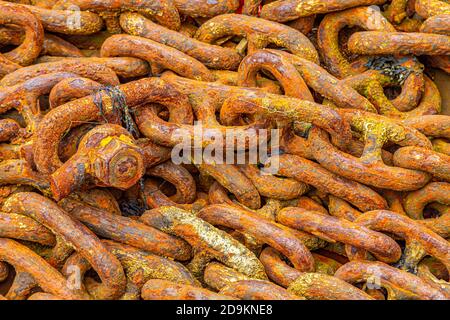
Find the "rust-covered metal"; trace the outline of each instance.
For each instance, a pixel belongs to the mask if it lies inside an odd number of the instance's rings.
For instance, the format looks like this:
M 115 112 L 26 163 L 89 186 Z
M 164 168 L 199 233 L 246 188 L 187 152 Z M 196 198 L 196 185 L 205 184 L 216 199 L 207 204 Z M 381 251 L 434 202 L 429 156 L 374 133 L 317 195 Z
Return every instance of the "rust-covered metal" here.
M 178 30 L 180 27 L 180 16 L 173 2 L 169 0 L 146 0 L 134 1 L 126 0 L 114 1 L 112 0 L 99 2 L 91 0 L 60 0 L 53 5 L 52 9 L 61 10 L 69 10 L 74 7 L 79 8 L 79 10 L 98 13 L 100 16 L 104 13 L 119 13 L 125 11 L 138 12 L 152 19 L 155 19 L 158 23 L 171 29 Z
M 260 279 L 267 279 L 264 269 L 257 257 L 247 248 L 222 230 L 218 229 L 209 223 L 191 213 L 181 209 L 173 207 L 160 207 L 146 212 L 140 219 L 144 223 L 184 239 L 197 251 L 202 251 L 207 252 L 226 265 L 235 269 L 247 275 Z
M 294 54 L 314 62 L 318 62 L 318 55 L 316 50 L 308 38 L 298 31 L 287 26 L 277 23 L 254 17 L 235 14 L 225 14 L 213 18 L 209 20 L 198 29 L 195 38 L 204 42 L 213 44 L 219 39 L 228 36 L 236 36 L 245 37 L 248 42 L 248 52 L 251 53 L 258 49 L 262 49 L 270 44 L 274 44 L 278 47 L 285 48 Z
M 324 14 L 336 11 L 340 11 L 354 7 L 385 4 L 386 0 L 337 0 L 325 1 L 309 0 L 305 1 L 297 0 L 277 0 L 279 1 L 274 1 L 263 6 L 261 12 L 261 17 L 273 21 L 284 22 L 296 19 L 301 17 L 305 17 L 317 14 Z
M 139 14 L 133 13 L 123 13 L 120 17 L 120 23 L 125 32 L 131 35 L 143 37 L 158 42 L 167 46 L 172 47 L 191 56 L 204 64 L 210 68 L 222 70 L 236 70 L 242 58 L 236 50 L 219 46 L 207 44 L 154 23 Z
M 286 228 L 281 225 L 263 218 L 254 213 L 230 206 L 218 204 L 209 206 L 201 210 L 198 215 L 201 218 L 214 225 L 218 225 L 228 227 L 241 232 L 252 235 L 259 241 L 267 244 L 277 249 L 287 256 L 296 269 L 303 271 L 314 271 L 313 257 L 309 251 L 296 235 Z
M 146 282 L 142 289 L 141 295 L 144 300 L 235 300 L 234 298 L 213 292 L 209 290 L 185 284 L 180 284 L 166 280 L 160 280 L 154 279 Z
M 397 299 L 442 300 L 449 298 L 437 288 L 427 283 L 420 278 L 408 272 L 397 269 L 381 262 L 359 261 L 353 261 L 344 265 L 336 272 L 335 277 L 350 283 L 354 283 L 371 281 L 386 289 L 388 293 L 388 299 Z
M 86 227 L 78 221 L 73 219 L 62 209 L 55 203 L 39 194 L 27 192 L 15 194 L 9 197 L 2 207 L 2 211 L 22 214 L 32 218 L 52 230 L 55 234 L 60 236 L 90 262 L 90 263 L 97 272 L 103 283 L 90 292 L 95 298 L 106 299 L 113 299 L 122 294 L 125 289 L 125 276 L 122 267 L 117 259 L 109 253 L 98 238 Z

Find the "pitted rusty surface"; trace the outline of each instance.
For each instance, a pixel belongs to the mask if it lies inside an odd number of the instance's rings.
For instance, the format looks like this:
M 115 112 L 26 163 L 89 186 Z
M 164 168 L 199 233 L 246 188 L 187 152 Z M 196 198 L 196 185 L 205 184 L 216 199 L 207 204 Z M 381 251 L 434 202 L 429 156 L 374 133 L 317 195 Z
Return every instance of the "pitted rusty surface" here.
M 448 14 L 444 14 L 436 15 L 425 20 L 423 24 L 422 24 L 420 28 L 420 32 L 427 33 L 431 33 L 440 34 L 448 36 L 450 36 L 450 10 Z
M 160 207 L 146 212 L 140 219 L 144 223 L 178 236 L 189 242 L 195 250 L 208 252 L 224 264 L 237 270 L 249 276 L 255 277 L 259 279 L 266 279 L 267 277 L 260 262 L 252 252 L 229 235 L 210 224 L 202 219 L 197 217 L 193 214 L 178 208 L 170 207 Z
M 181 14 L 196 18 L 211 18 L 219 15 L 228 13 L 232 13 L 238 9 L 239 5 L 239 0 L 218 0 L 214 1 L 208 0 L 173 0 L 174 3 L 177 9 Z
M 77 16 L 77 21 L 73 21 L 74 17 L 74 10 L 61 10 L 47 9 L 36 6 L 17 4 L 29 10 L 39 18 L 45 30 L 58 33 L 77 35 L 88 35 L 93 34 L 101 30 L 105 24 L 99 15 L 86 11 L 78 11 Z
M 310 253 L 303 243 L 290 230 L 274 222 L 269 221 L 255 214 L 248 211 L 238 209 L 234 207 L 225 205 L 212 205 L 203 209 L 199 212 L 198 216 L 212 224 L 228 227 L 238 231 L 247 233 L 255 237 L 258 241 L 263 242 L 280 251 L 289 258 L 292 264 L 298 269 L 302 271 L 314 271 L 313 259 Z
M 410 273 L 395 268 L 381 262 L 359 261 L 353 261 L 344 265 L 336 272 L 335 277 L 350 283 L 364 282 L 371 278 L 388 291 L 388 299 L 407 299 L 430 300 L 448 300 L 447 296 L 434 286 L 430 285 L 420 278 Z
M 395 262 L 400 258 L 401 250 L 399 246 L 389 237 L 377 232 L 372 232 L 367 228 L 361 227 L 354 223 L 347 220 L 317 213 L 314 211 L 310 211 L 299 208 L 286 208 L 277 213 L 277 221 L 280 223 L 290 227 L 311 233 L 330 242 L 338 241 L 347 244 L 351 243 L 356 247 L 365 248 L 376 256 L 380 260 L 389 263 Z
M 136 57 L 148 61 L 152 67 L 152 73 L 158 74 L 165 69 L 171 70 L 185 77 L 198 80 L 209 81 L 213 80 L 213 77 L 208 69 L 199 61 L 173 48 L 149 39 L 141 37 L 128 35 L 113 35 L 104 42 L 101 49 L 101 57 L 108 57 L 127 56 Z
M 110 0 L 105 1 L 85 0 L 60 0 L 55 3 L 52 8 L 54 10 L 69 10 L 74 6 L 78 7 L 82 11 L 102 13 L 105 11 L 117 13 L 125 12 L 129 11 L 134 12 L 138 12 L 146 16 L 171 29 L 178 30 L 180 27 L 180 17 L 178 12 L 172 1 L 168 0 L 141 0 L 137 1 L 125 0 L 116 1 Z
M 368 54 L 381 55 L 397 54 L 400 55 L 446 55 L 450 54 L 450 37 L 442 35 L 423 33 L 413 33 L 370 31 L 354 33 L 348 41 L 348 48 L 353 53 L 364 55 Z
M 210 68 L 222 70 L 236 70 L 241 60 L 240 56 L 235 50 L 214 45 L 210 45 L 183 35 L 177 32 L 167 29 L 152 22 L 139 14 L 129 13 L 125 13 L 120 16 L 121 26 L 128 34 L 147 38 L 178 50 L 198 60 Z
M 70 215 L 81 221 L 97 234 L 105 238 L 109 239 L 136 247 L 146 251 L 183 261 L 189 259 L 191 255 L 191 247 L 184 241 L 159 231 L 152 227 L 130 218 L 113 214 L 109 212 L 92 207 L 78 201 L 67 198 L 61 201 L 60 204 Z
M 120 262 L 107 251 L 96 236 L 82 224 L 78 221 L 72 220 L 67 213 L 50 200 L 43 197 L 35 193 L 24 193 L 15 194 L 8 198 L 2 208 L 3 211 L 17 213 L 27 216 L 37 221 L 52 230 L 56 235 L 61 237 L 84 257 L 90 262 L 99 275 L 103 282 L 103 284 L 90 293 L 93 297 L 101 299 L 112 299 L 116 298 L 121 294 L 125 288 L 125 276 Z
M 230 35 L 246 37 L 248 41 L 248 50 L 250 54 L 257 49 L 262 49 L 270 44 L 274 44 L 278 47 L 285 48 L 294 54 L 314 62 L 318 62 L 318 55 L 316 50 L 310 41 L 301 33 L 294 29 L 284 25 L 258 18 L 234 14 L 227 14 L 215 17 L 209 20 L 198 29 L 195 37 L 199 40 L 204 42 L 213 44 L 219 39 Z
M 272 283 L 266 281 L 256 280 L 240 280 L 233 283 L 221 289 L 219 293 L 227 296 L 231 296 L 239 299 L 246 300 L 305 300 L 297 295 L 288 291 L 285 289 Z
M 318 31 L 318 45 L 325 65 L 330 72 L 337 77 L 342 78 L 360 73 L 364 69 L 364 65 L 367 61 L 368 57 L 362 57 L 351 64 L 346 58 L 341 51 L 339 41 L 339 31 L 347 27 L 357 26 L 367 30 L 377 30 L 389 32 L 395 32 L 395 29 L 381 13 L 369 7 L 358 7 L 326 15 L 320 24 Z
M 205 289 L 185 284 L 181 284 L 165 280 L 158 280 L 150 280 L 143 286 L 141 294 L 144 300 L 236 300 L 234 298 Z
M 336 11 L 340 11 L 354 7 L 374 5 L 379 5 L 385 3 L 385 0 L 333 0 L 327 1 L 309 0 L 305 1 L 297 0 L 278 0 L 263 6 L 261 12 L 261 17 L 268 20 L 283 22 L 289 21 L 301 17 L 305 17 L 317 14 L 324 14 Z
M 415 271 L 416 267 L 414 259 L 416 258 L 415 255 L 420 255 L 421 250 L 428 254 L 437 258 L 449 269 L 450 246 L 447 241 L 418 222 L 407 217 L 390 211 L 376 210 L 367 212 L 356 219 L 355 223 L 365 226 L 371 229 L 396 235 L 404 239 L 406 243 L 406 247 L 400 265 L 404 269 L 410 271 Z M 358 250 L 347 247 L 348 252 L 353 252 L 350 256 L 353 260 L 365 255 Z M 419 262 L 421 257 L 418 258 Z
M 416 0 L 415 2 L 414 0 L 415 6 L 415 11 L 422 17 L 426 19 L 437 15 L 444 14 L 450 14 L 450 3 L 449 5 L 446 1 L 434 0 Z
M 68 299 L 175 300 L 335 300 L 450 299 L 449 271 L 450 207 L 450 122 L 440 74 L 431 67 L 450 73 L 448 0 L 442 0 L 133 0 L 17 0 L 0 3 L 0 300 L 64 300 Z
M 36 17 L 27 9 L 11 3 L 0 1 L 0 25 L 13 25 L 20 26 L 23 31 L 24 31 L 25 35 L 23 40 L 19 46 L 11 51 L 2 54 L 2 56 L 12 62 L 25 66 L 31 64 L 38 55 L 42 49 L 44 38 L 44 31 L 40 20 Z

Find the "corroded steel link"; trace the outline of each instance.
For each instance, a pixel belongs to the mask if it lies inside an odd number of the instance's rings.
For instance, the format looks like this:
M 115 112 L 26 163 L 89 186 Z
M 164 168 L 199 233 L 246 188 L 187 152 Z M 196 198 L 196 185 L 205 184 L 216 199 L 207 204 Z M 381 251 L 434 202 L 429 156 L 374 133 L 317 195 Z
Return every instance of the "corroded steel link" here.
M 268 220 L 252 212 L 232 206 L 218 204 L 209 206 L 201 210 L 198 215 L 201 218 L 214 225 L 224 226 L 250 235 L 259 241 L 267 244 L 282 252 L 289 259 L 296 269 L 303 271 L 314 271 L 314 260 L 311 254 L 295 233 L 279 224 Z
M 277 95 L 267 94 L 263 95 L 261 94 L 251 97 L 247 95 L 237 93 L 226 100 L 220 110 L 220 120 L 226 125 L 230 125 L 240 118 L 244 114 L 257 115 L 275 120 L 284 120 L 306 122 L 311 123 L 327 131 L 333 136 L 339 137 L 345 141 L 349 141 L 351 137 L 350 127 L 348 123 L 341 117 L 337 111 L 317 103 L 285 96 L 281 97 Z
M 0 262 L 0 282 L 3 282 L 8 277 L 9 273 L 9 268 L 7 264 L 3 262 Z
M 425 258 L 419 263 L 417 275 L 428 283 L 437 287 L 443 291 L 450 297 L 450 286 L 449 282 L 448 282 L 443 279 L 447 276 L 448 279 L 448 271 L 438 261 L 433 258 Z M 440 275 L 439 277 L 435 274 L 437 273 Z
M 244 300 L 303 300 L 305 299 L 294 294 L 279 286 L 267 281 L 255 280 L 240 280 L 232 283 L 221 289 L 218 293 L 224 295 L 233 297 Z
M 166 69 L 171 70 L 185 77 L 205 81 L 213 81 L 214 78 L 210 71 L 199 61 L 176 49 L 146 38 L 122 34 L 120 35 L 114 35 L 108 38 L 103 44 L 101 50 L 101 57 L 107 57 L 128 56 L 142 59 L 150 63 L 152 69 L 152 73 L 157 74 Z
M 415 11 L 421 16 L 426 19 L 427 19 L 434 16 L 442 14 L 450 14 L 450 4 L 445 1 L 435 0 L 416 0 L 414 1 L 415 5 Z
M 40 21 L 45 30 L 62 34 L 81 35 L 88 35 L 93 34 L 101 30 L 104 24 L 102 18 L 98 15 L 91 12 L 74 10 L 78 8 L 72 8 L 68 10 L 63 10 L 47 9 L 36 6 L 17 4 L 17 5 L 25 8 L 31 11 Z
M 300 32 L 287 26 L 277 23 L 254 17 L 235 14 L 225 14 L 212 18 L 198 28 L 195 38 L 201 41 L 212 44 L 222 38 L 229 36 L 236 36 L 245 37 L 248 42 L 248 53 L 251 53 L 258 49 L 262 49 L 270 44 L 274 44 L 278 47 L 285 48 L 291 53 L 316 63 L 318 63 L 318 55 L 316 50 L 308 38 Z
M 117 1 L 113 0 L 98 1 L 92 0 L 60 0 L 51 8 L 54 10 L 70 10 L 74 7 L 84 11 L 102 13 L 106 12 L 119 14 L 123 11 L 127 11 L 138 12 L 149 18 L 153 19 L 163 26 L 177 31 L 180 27 L 180 16 L 173 2 L 169 0 L 140 0 L 136 1 L 130 0 L 121 0 Z
M 43 55 L 57 56 L 66 57 L 84 57 L 83 53 L 75 46 L 69 42 L 66 41 L 61 38 L 51 34 L 45 34 L 44 39 L 43 46 L 42 50 L 40 54 Z
M 243 0 L 243 5 L 241 0 L 241 7 L 242 14 L 253 16 L 258 16 L 260 11 L 263 0 Z
M 265 50 L 257 50 L 244 58 L 239 66 L 238 75 L 238 82 L 239 86 L 252 87 L 257 87 L 257 76 L 259 71 L 268 71 L 274 76 L 281 85 L 284 90 L 285 95 L 314 102 L 313 96 L 303 78 L 291 62 L 276 53 L 276 50 L 271 51 Z
M 39 76 L 27 80 L 19 84 L 7 87 L 1 87 L 0 94 L 0 113 L 4 113 L 13 108 L 17 110 L 21 115 L 26 125 L 24 136 L 28 136 L 36 130 L 42 117 L 38 99 L 42 96 L 48 94 L 51 90 L 59 81 L 75 76 L 75 74 L 66 72 L 58 72 Z
M 147 106 L 136 109 L 136 118 L 137 124 L 142 134 L 159 144 L 167 146 L 185 145 L 189 139 L 194 146 L 198 143 L 203 147 L 217 143 L 215 135 L 222 135 L 224 143 L 234 145 L 244 143 L 247 149 L 251 142 L 251 137 L 255 136 L 255 130 L 260 143 L 266 140 L 268 135 L 260 135 L 257 129 L 264 129 L 271 126 L 270 120 L 257 118 L 251 124 L 242 124 L 227 126 L 222 125 L 217 119 L 216 113 L 222 105 L 219 102 L 219 95 L 223 92 L 209 92 L 203 91 L 197 95 L 196 93 L 187 94 L 193 110 L 199 122 L 205 129 L 197 131 L 195 126 L 192 125 L 193 121 L 192 112 L 188 114 L 181 112 L 186 110 L 168 108 L 170 115 L 169 119 L 161 119 L 158 113 L 159 109 L 154 106 Z M 220 86 L 218 90 L 231 88 L 231 90 L 242 88 L 236 87 Z M 228 129 L 232 130 L 233 134 L 230 136 Z M 201 84 L 209 84 L 206 82 L 197 82 Z M 212 138 L 210 132 L 214 132 L 214 136 Z
M 142 287 L 141 295 L 144 300 L 235 300 L 235 298 L 216 293 L 206 289 L 184 284 L 180 284 L 165 280 L 151 279 Z
M 18 86 L 22 83 L 37 77 L 47 75 L 54 73 L 69 73 L 83 77 L 105 84 L 115 85 L 120 83 L 113 70 L 107 67 L 103 64 L 92 62 L 83 62 L 64 58 L 62 61 L 37 64 L 22 68 L 3 77 L 0 81 L 0 86 L 4 87 L 11 86 Z
M 291 283 L 287 289 L 290 292 L 310 300 L 373 300 L 372 297 L 363 291 L 333 276 L 319 273 L 303 273 Z
M 259 209 L 261 206 L 261 199 L 257 189 L 250 179 L 234 165 L 222 164 L 214 164 L 202 163 L 197 165 L 201 173 L 211 176 L 219 183 L 230 192 L 234 194 L 239 202 L 251 209 Z
M 109 240 L 101 240 L 106 247 L 121 263 L 128 279 L 140 289 L 149 279 L 159 279 L 172 281 L 177 283 L 186 284 L 197 286 L 197 282 L 190 272 L 182 264 L 160 256 L 138 249 L 134 247 L 122 244 Z M 81 267 L 80 269 L 90 269 L 90 265 L 84 266 L 87 261 L 79 261 L 83 258 L 77 253 L 69 258 L 61 271 L 67 278 L 70 274 L 71 266 L 77 265 Z
M 311 233 L 330 242 L 338 241 L 343 243 L 368 250 L 380 260 L 389 263 L 398 261 L 401 255 L 401 250 L 394 240 L 384 234 L 372 231 L 368 228 L 362 227 L 357 224 L 344 219 L 321 214 L 311 211 L 305 210 L 301 208 L 294 208 L 293 207 L 283 209 L 277 213 L 277 221 L 289 227 Z
M 239 0 L 219 0 L 215 1 L 203 0 L 173 0 L 176 7 L 180 14 L 196 18 L 211 18 L 218 15 L 229 13 L 231 13 L 237 10 L 239 6 Z
M 389 210 L 397 213 L 402 215 L 406 215 L 406 213 L 403 207 L 403 194 L 400 192 L 398 192 L 390 190 L 383 190 L 382 193 L 383 197 L 387 200 L 389 206 Z
M 62 297 L 57 296 L 52 294 L 41 292 L 35 292 L 37 293 L 33 293 L 27 300 L 38 300 L 42 301 L 57 300 L 63 300 Z
M 107 67 L 114 71 L 119 77 L 127 79 L 132 79 L 138 77 L 146 76 L 150 74 L 150 67 L 147 62 L 142 60 L 138 58 L 128 57 L 111 57 L 107 58 L 103 57 L 59 57 L 43 56 L 38 59 L 38 63 L 54 62 L 61 61 L 65 61 L 63 63 L 77 62 L 82 64 L 87 62 L 104 64 Z
M 69 198 L 65 198 L 59 203 L 70 215 L 83 223 L 101 237 L 113 240 L 122 243 L 156 254 L 183 261 L 188 260 L 191 256 L 191 248 L 185 241 L 167 234 L 133 219 L 113 214 L 104 210 L 101 210 Z
M 388 292 L 388 299 L 392 300 L 397 299 L 442 300 L 448 299 L 448 297 L 438 289 L 416 276 L 408 272 L 397 269 L 381 262 L 357 261 L 352 261 L 344 265 L 336 272 L 335 277 L 343 280 L 349 283 L 369 282 L 378 284 L 385 288 Z
M 232 201 L 228 196 L 225 189 L 216 182 L 210 186 L 209 201 L 212 204 L 223 204 L 235 207 L 239 210 L 244 210 L 248 212 L 249 208 L 243 206 L 238 202 Z M 251 211 L 259 216 L 270 221 L 275 221 L 276 212 L 277 212 L 283 207 L 287 206 L 289 203 L 280 203 L 278 200 L 268 199 L 265 205 L 260 209 Z M 314 250 L 325 247 L 327 243 L 319 238 L 310 234 L 292 229 L 288 228 L 291 233 L 294 233 L 297 238 L 310 250 Z M 231 233 L 237 240 L 244 242 L 248 246 L 254 248 L 255 253 L 261 251 L 261 246 L 264 242 L 259 241 L 254 237 L 246 233 L 242 233 L 238 231 L 235 231 Z
M 408 126 L 414 128 L 422 133 L 427 136 L 432 137 L 438 137 L 450 139 L 450 116 L 446 115 L 422 115 L 424 116 L 413 117 L 403 120 L 403 123 Z
M 33 170 L 30 165 L 26 160 L 20 159 L 11 159 L 9 160 L 0 161 L 0 185 L 19 184 L 32 186 L 44 192 L 48 192 L 50 186 L 49 181 L 47 176 L 39 173 Z
M 17 70 L 21 68 L 22 67 L 18 64 L 11 61 L 7 59 L 2 55 L 0 55 L 0 78 L 4 77 L 4 76 Z
M 320 204 L 311 198 L 307 196 L 301 196 L 295 204 L 295 206 L 303 209 L 311 211 L 315 211 L 322 214 L 328 215 L 328 211 Z
M 51 89 L 49 96 L 49 100 L 50 108 L 55 108 L 63 104 L 76 99 L 84 97 L 93 93 L 99 89 L 102 85 L 95 81 L 87 78 L 79 77 L 75 77 L 62 80 Z
M 440 216 L 436 218 L 430 218 L 422 220 L 418 221 L 428 228 L 442 237 L 446 239 L 450 238 L 450 206 L 441 204 L 437 202 L 430 204 L 429 207 L 439 212 Z
M 191 213 L 175 207 L 160 207 L 147 212 L 139 218 L 144 223 L 150 225 L 170 234 L 176 235 L 184 239 L 198 252 L 203 252 L 208 253 L 224 264 L 249 276 L 264 280 L 267 278 L 263 267 L 257 258 L 251 251 L 228 234 L 223 231 L 216 228 L 212 225 Z
M 407 78 L 402 89 L 402 95 L 405 97 L 410 94 L 410 99 L 394 100 L 390 100 L 383 94 L 383 86 L 390 82 L 387 77 L 377 72 L 367 71 L 362 74 L 350 77 L 341 81 L 348 84 L 366 96 L 379 110 L 381 114 L 394 118 L 405 119 L 426 115 L 431 115 L 440 113 L 441 109 L 441 98 L 439 90 L 432 80 L 428 76 L 423 76 L 423 93 L 419 95 L 421 84 L 414 81 L 418 79 L 420 83 L 422 75 L 416 75 L 413 73 Z M 408 110 L 411 108 L 398 108 L 402 103 L 409 104 L 413 109 L 409 111 L 398 111 L 401 110 Z M 415 100 L 420 97 L 420 101 Z M 409 82 L 410 77 L 413 81 Z
M 406 216 L 398 214 L 394 212 L 385 210 L 376 210 L 367 212 L 356 219 L 355 223 L 359 224 L 368 228 L 378 231 L 396 235 L 405 240 L 406 244 L 405 252 L 400 263 L 401 269 L 416 271 L 417 263 L 422 259 L 421 253 L 422 249 L 426 253 L 437 258 L 449 269 L 450 267 L 450 246 L 447 241 L 417 221 L 413 220 Z M 364 255 L 360 250 L 348 246 L 346 250 L 351 261 Z
M 355 108 L 375 112 L 374 106 L 356 91 L 356 90 L 341 82 L 318 65 L 300 57 L 279 51 L 270 49 L 268 50 L 259 50 L 245 57 L 239 67 L 238 76 L 238 83 L 240 86 L 257 87 L 257 73 L 261 70 L 270 71 L 281 84 L 286 95 L 314 102 L 313 98 L 306 85 L 310 87 L 316 92 L 332 101 L 338 106 L 344 108 Z
M 58 201 L 67 196 L 74 191 L 94 185 L 108 187 L 113 187 L 124 190 L 129 188 L 138 182 L 145 172 L 145 163 L 140 149 L 136 144 L 131 134 L 124 128 L 118 125 L 110 124 L 105 124 L 94 128 L 85 135 L 81 140 L 77 151 L 70 159 L 54 172 L 50 176 L 51 187 L 53 198 Z
M 7 238 L 36 242 L 43 245 L 52 246 L 56 245 L 56 239 L 52 232 L 45 227 L 41 224 L 37 222 L 33 219 L 19 214 L 14 213 L 10 213 L 0 212 L 0 237 Z
M 163 206 L 172 206 L 181 207 L 173 201 L 161 191 L 161 187 L 163 183 L 153 179 L 145 179 L 144 184 L 143 190 L 142 192 L 145 198 L 146 205 L 150 208 L 155 208 Z
M 131 35 L 147 38 L 167 46 L 172 47 L 196 59 L 201 62 L 206 66 L 210 68 L 224 70 L 236 70 L 242 58 L 237 51 L 232 49 L 208 44 L 163 27 L 152 22 L 139 14 L 133 13 L 123 13 L 120 17 L 120 23 L 125 32 Z
M 362 57 L 351 63 L 344 57 L 339 48 L 339 32 L 346 27 L 356 26 L 368 30 L 376 30 L 390 32 L 395 32 L 395 29 L 380 12 L 368 7 L 360 7 L 326 15 L 320 24 L 318 31 L 318 45 L 326 68 L 334 75 L 339 78 L 343 78 L 360 73 L 365 69 L 364 65 L 367 61 L 368 57 Z
M 82 138 L 91 130 L 97 125 L 93 123 L 88 123 L 79 126 L 71 130 L 66 134 L 65 134 L 60 143 L 58 147 L 58 155 L 63 162 L 65 162 L 69 160 L 71 156 L 72 156 L 77 152 L 78 146 Z
M 440 34 L 448 36 L 450 36 L 450 10 L 448 14 L 443 14 L 434 16 L 429 18 L 421 25 L 420 32 L 427 33 L 431 33 Z
M 139 147 L 140 147 L 142 151 L 144 156 L 144 160 L 147 168 L 164 162 L 171 158 L 171 149 L 163 146 L 158 145 L 152 142 L 146 138 L 137 139 L 137 143 Z
M 203 279 L 208 286 L 213 289 L 219 291 L 223 288 L 237 281 L 244 280 L 249 280 L 253 278 L 245 275 L 244 274 L 217 262 L 209 262 L 204 270 Z
M 262 196 L 274 199 L 285 200 L 291 200 L 297 198 L 308 191 L 308 186 L 305 184 L 296 180 L 287 178 L 283 179 L 272 175 L 262 173 L 260 169 L 255 165 L 248 164 L 239 166 L 239 169 L 249 178 L 256 188 L 261 196 Z
M 450 156 L 450 143 L 445 139 L 433 139 L 432 142 L 433 146 L 433 150 L 440 153 L 445 154 Z
M 423 172 L 404 168 L 416 169 L 414 167 L 396 166 L 388 166 L 384 164 L 381 155 L 381 149 L 385 143 L 391 139 L 403 140 L 407 141 L 408 128 L 398 126 L 397 128 L 392 125 L 389 127 L 388 123 L 378 119 L 371 123 L 367 116 L 365 121 L 361 128 L 367 129 L 364 133 L 366 143 L 363 153 L 359 158 L 341 151 L 331 143 L 326 133 L 318 128 L 314 127 L 310 130 L 309 137 L 314 158 L 325 168 L 335 173 L 343 176 L 349 179 L 380 188 L 384 188 L 401 191 L 414 190 L 424 186 L 431 178 Z M 423 148 L 432 152 L 432 150 Z
M 19 213 L 30 217 L 52 230 L 55 234 L 60 236 L 84 257 L 89 261 L 102 280 L 102 284 L 90 293 L 93 297 L 101 299 L 113 299 L 118 297 L 124 292 L 126 283 L 125 276 L 122 267 L 117 259 L 107 251 L 100 241 L 91 231 L 78 221 L 73 219 L 62 209 L 50 200 L 35 193 L 24 192 L 15 194 L 9 197 L 3 206 L 2 210 L 6 212 Z
M 392 23 L 397 25 L 402 23 L 404 21 L 408 20 L 408 4 L 409 0 L 393 0 L 387 7 L 383 12 L 383 15 Z
M 22 270 L 30 274 L 44 291 L 61 297 L 65 299 L 74 300 L 86 300 L 90 298 L 86 292 L 82 290 L 73 290 L 68 288 L 66 279 L 60 273 L 37 254 L 28 248 L 11 239 L 0 238 L 0 260 L 4 261 L 10 264 L 15 268 Z
M 14 120 L 12 119 L 0 119 L 0 142 L 7 142 L 11 140 L 18 135 L 20 135 L 21 126 Z
M 392 54 L 405 55 L 450 55 L 450 37 L 443 35 L 425 33 L 373 31 L 356 32 L 348 39 L 348 49 L 353 53 L 363 55 L 388 55 Z
M 419 147 L 403 147 L 399 149 L 394 153 L 393 160 L 395 166 L 414 170 L 418 170 L 426 172 L 439 179 L 450 182 L 450 156 L 445 154 L 428 149 Z
M 364 211 L 387 208 L 387 203 L 377 192 L 364 185 L 335 174 L 331 172 L 314 162 L 295 155 L 285 154 L 279 156 L 277 160 L 274 159 L 279 165 L 278 175 L 293 178 L 315 187 L 320 191 L 332 194 L 347 201 L 362 211 Z
M 216 112 L 219 111 L 226 99 L 235 94 L 240 94 L 248 96 L 261 95 L 267 95 L 267 91 L 273 92 L 275 88 L 279 89 L 280 88 L 272 85 L 275 83 L 266 81 L 264 82 L 267 86 L 262 85 L 264 89 L 241 87 L 237 86 L 237 73 L 217 70 L 214 74 L 217 76 L 219 71 L 221 74 L 226 73 L 226 79 L 220 79 L 220 81 L 212 82 L 197 81 L 179 76 L 169 71 L 164 72 L 161 77 L 165 81 L 169 83 L 182 93 L 188 95 L 189 99 L 199 105 L 200 105 L 199 96 L 201 100 L 206 98 L 205 92 L 207 92 L 215 98 L 207 101 L 212 102 Z M 273 96 L 279 97 L 282 91 L 274 92 Z M 219 78 L 225 78 L 223 76 Z
M 115 197 L 112 192 L 107 189 L 102 189 L 96 188 L 92 189 L 82 192 L 76 192 L 71 195 L 74 199 L 77 199 L 89 205 L 112 213 L 118 215 L 122 215 L 119 205 Z
M 59 142 L 64 133 L 70 129 L 79 125 L 84 122 L 102 119 L 102 114 L 98 107 L 94 101 L 96 95 L 91 95 L 65 104 L 53 109 L 44 116 L 36 132 L 36 137 L 34 145 L 34 158 L 37 168 L 40 172 L 51 173 L 62 165 L 61 161 L 58 156 L 58 148 Z M 129 107 L 133 107 L 140 104 L 154 102 L 181 108 L 189 108 L 189 102 L 187 98 L 170 85 L 160 79 L 154 78 L 145 78 L 140 80 L 135 81 L 119 86 L 119 88 L 123 94 L 126 102 Z M 102 102 L 104 108 L 103 112 L 104 116 L 113 113 L 111 99 L 103 92 L 98 95 Z
M 335 196 L 330 194 L 328 198 L 328 210 L 330 214 L 331 215 L 340 218 L 346 219 L 350 221 L 354 221 L 356 218 L 362 214 L 360 211 L 354 208 L 347 202 L 346 201 Z
M 187 204 L 194 202 L 196 195 L 196 185 L 194 179 L 187 169 L 180 165 L 175 165 L 172 161 L 168 161 L 163 163 L 147 169 L 145 174 L 149 175 L 159 177 L 172 184 L 176 189 L 176 194 L 169 197 L 173 202 Z
M 288 291 L 298 296 L 313 300 L 371 300 L 372 298 L 363 291 L 341 280 L 329 275 L 318 273 L 307 273 L 301 272 L 291 267 L 282 260 L 280 253 L 271 247 L 266 247 L 261 254 L 260 259 L 263 264 L 270 279 L 282 286 L 288 288 Z
M 296 19 L 302 17 L 306 17 L 317 14 L 324 14 L 336 11 L 340 11 L 354 7 L 385 4 L 386 0 L 332 0 L 324 1 L 308 0 L 304 1 L 298 0 L 279 0 L 265 5 L 262 7 L 261 14 L 261 18 L 274 21 L 284 22 Z
M 407 214 L 410 218 L 415 219 L 424 219 L 423 212 L 426 205 L 433 202 L 438 202 L 445 205 L 450 205 L 450 201 L 449 197 L 450 191 L 450 184 L 442 182 L 432 182 L 427 185 L 419 190 L 409 193 L 404 199 L 404 207 Z
M 14 25 L 19 26 L 24 31 L 25 35 L 21 44 L 16 48 L 11 51 L 2 54 L 6 59 L 23 66 L 31 64 L 39 55 L 43 47 L 44 35 L 44 31 L 41 23 L 38 18 L 27 9 L 11 3 L 0 1 L 0 25 Z
M 15 270 L 16 274 L 12 283 L 8 291 L 5 295 L 8 300 L 24 300 L 30 295 L 32 291 L 38 284 L 31 274 L 26 271 L 20 267 L 16 267 Z M 86 296 L 89 295 L 85 292 Z

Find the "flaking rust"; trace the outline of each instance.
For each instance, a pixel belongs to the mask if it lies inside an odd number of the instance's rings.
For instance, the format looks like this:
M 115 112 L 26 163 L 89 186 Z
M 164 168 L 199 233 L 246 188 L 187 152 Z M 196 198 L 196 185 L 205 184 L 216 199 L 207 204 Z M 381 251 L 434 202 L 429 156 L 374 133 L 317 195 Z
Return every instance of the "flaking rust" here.
M 446 0 L 277 0 L 38 0 L 0 3 L 0 300 L 391 300 L 396 299 L 449 300 L 450 176 L 450 116 L 445 115 L 446 103 L 434 67 L 450 74 L 449 5 Z M 182 306 L 176 314 L 209 316 L 211 308 Z

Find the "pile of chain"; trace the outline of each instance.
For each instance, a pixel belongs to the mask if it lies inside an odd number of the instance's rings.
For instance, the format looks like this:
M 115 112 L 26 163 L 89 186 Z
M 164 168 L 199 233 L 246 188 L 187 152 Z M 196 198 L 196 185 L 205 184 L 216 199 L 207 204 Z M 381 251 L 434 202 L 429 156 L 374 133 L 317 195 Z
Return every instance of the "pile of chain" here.
M 430 74 L 437 69 L 450 74 L 450 3 L 437 0 L 242 0 L 115 0 L 16 0 L 0 4 L 0 299 L 15 300 L 101 299 L 144 300 L 161 299 L 263 299 L 295 300 L 450 299 L 450 116 L 441 114 L 441 95 Z

